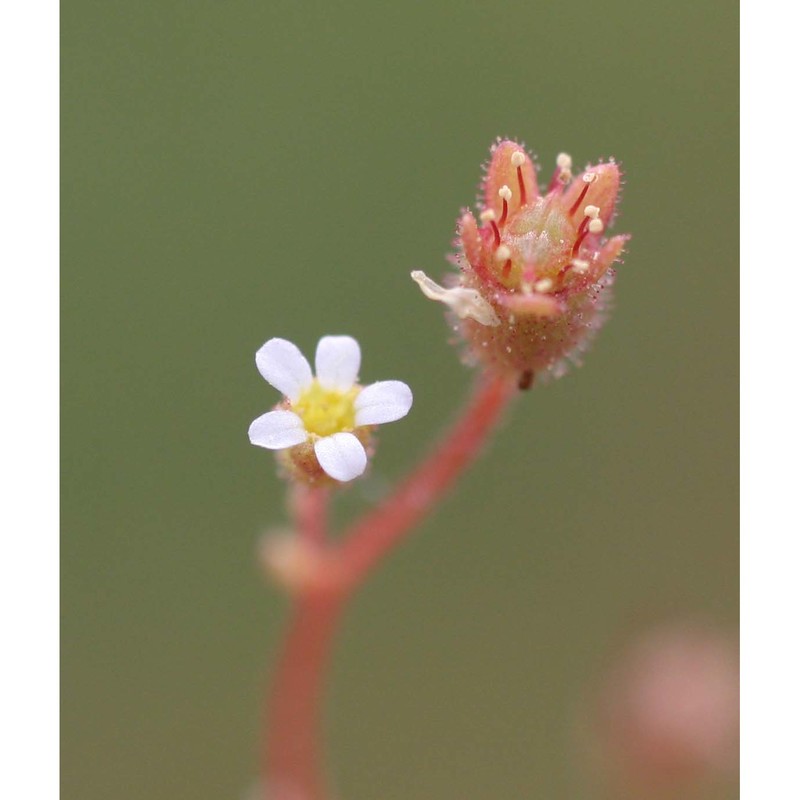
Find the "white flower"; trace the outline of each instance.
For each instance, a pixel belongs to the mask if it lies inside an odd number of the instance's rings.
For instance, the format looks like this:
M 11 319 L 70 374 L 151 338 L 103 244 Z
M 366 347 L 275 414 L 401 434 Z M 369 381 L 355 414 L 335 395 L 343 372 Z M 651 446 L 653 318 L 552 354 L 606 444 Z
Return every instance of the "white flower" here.
M 381 381 L 362 388 L 357 382 L 361 359 L 360 348 L 356 340 L 348 336 L 326 336 L 319 340 L 315 360 L 317 378 L 313 376 L 309 363 L 296 346 L 287 340 L 274 338 L 265 343 L 256 354 L 257 367 L 262 376 L 287 399 L 282 408 L 265 413 L 253 421 L 249 429 L 250 443 L 273 450 L 282 450 L 310 442 L 319 465 L 326 474 L 337 481 L 349 481 L 363 474 L 367 464 L 367 453 L 355 430 L 362 427 L 395 421 L 405 416 L 414 401 L 410 388 L 401 381 Z

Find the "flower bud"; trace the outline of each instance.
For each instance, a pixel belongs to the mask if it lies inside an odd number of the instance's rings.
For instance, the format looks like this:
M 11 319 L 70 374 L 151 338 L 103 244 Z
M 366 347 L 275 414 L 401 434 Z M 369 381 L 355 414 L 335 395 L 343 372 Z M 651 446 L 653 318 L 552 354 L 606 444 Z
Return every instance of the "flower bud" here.
M 738 761 L 739 686 L 738 659 L 735 644 L 722 633 L 699 625 L 673 624 L 656 627 L 638 638 L 616 659 L 599 695 L 595 724 L 599 760 L 604 766 L 609 779 L 626 789 L 625 796 L 646 797 L 689 797 L 693 789 L 713 782 L 722 782 L 735 775 Z
M 295 531 L 278 529 L 266 532 L 257 543 L 257 555 L 263 573 L 272 581 L 291 593 L 299 593 L 334 589 L 342 583 L 344 573 L 337 559 L 316 543 L 307 541 L 298 536 Z
M 602 234 L 613 221 L 620 184 L 620 170 L 614 161 L 591 167 L 573 178 L 569 156 L 560 153 L 552 181 L 545 194 L 540 193 L 534 163 L 521 145 L 509 140 L 498 141 L 494 146 L 482 187 L 480 223 L 471 212 L 465 210 L 458 224 L 455 261 L 460 271 L 456 281 L 444 289 L 418 270 L 412 276 L 427 297 L 448 304 L 455 328 L 467 344 L 469 360 L 495 371 L 518 377 L 521 386 L 529 385 L 534 376 L 557 377 L 564 373 L 569 362 L 579 363 L 580 355 L 601 326 L 610 301 L 614 272 L 612 266 L 621 254 L 628 235 L 605 239 Z

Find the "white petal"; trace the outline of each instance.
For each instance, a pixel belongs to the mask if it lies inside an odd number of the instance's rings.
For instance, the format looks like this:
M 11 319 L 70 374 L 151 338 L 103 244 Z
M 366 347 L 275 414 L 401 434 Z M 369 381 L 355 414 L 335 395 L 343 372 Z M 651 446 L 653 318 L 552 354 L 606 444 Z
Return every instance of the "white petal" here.
M 315 364 L 317 378 L 322 386 L 332 389 L 349 390 L 353 385 L 357 378 L 361 360 L 361 352 L 358 342 L 350 336 L 326 336 L 319 340 L 316 352 Z
M 367 458 L 364 448 L 356 436 L 347 432 L 340 432 L 318 439 L 314 445 L 315 452 L 320 465 L 329 476 L 339 481 L 349 481 L 361 475 L 366 468 Z
M 278 338 L 272 338 L 257 351 L 256 360 L 257 367 L 262 376 L 275 388 L 292 401 L 297 400 L 302 390 L 312 382 L 313 378 L 309 363 L 294 343 Z
M 372 384 L 364 388 L 355 399 L 355 422 L 357 426 L 386 423 L 397 420 L 405 416 L 411 408 L 413 397 L 410 388 L 404 383 L 400 381 L 380 381 Z
M 306 441 L 307 435 L 301 418 L 291 411 L 277 410 L 263 414 L 253 421 L 248 432 L 249 437 L 252 444 L 275 450 L 290 447 Z
M 419 286 L 424 295 L 430 299 L 443 303 L 451 308 L 460 319 L 471 318 L 485 326 L 500 326 L 500 320 L 492 307 L 477 290 L 459 286 L 451 288 L 444 288 L 431 279 L 421 270 L 411 271 L 411 277 Z

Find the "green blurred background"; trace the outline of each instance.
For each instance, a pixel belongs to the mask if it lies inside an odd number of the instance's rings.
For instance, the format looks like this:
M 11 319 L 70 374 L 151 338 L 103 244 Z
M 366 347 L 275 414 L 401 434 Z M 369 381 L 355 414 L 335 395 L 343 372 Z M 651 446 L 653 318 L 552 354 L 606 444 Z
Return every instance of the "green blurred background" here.
M 737 6 L 724 0 L 657 2 L 344 3 L 74 0 L 63 5 L 63 422 L 63 796 L 69 800 L 239 798 L 254 779 L 262 688 L 286 618 L 287 602 L 257 573 L 253 553 L 258 533 L 286 518 L 271 455 L 247 444 L 248 423 L 278 399 L 254 369 L 254 352 L 270 336 L 286 336 L 310 354 L 322 333 L 350 333 L 362 341 L 364 379 L 401 378 L 414 387 L 415 407 L 407 420 L 384 429 L 372 477 L 343 497 L 337 511 L 342 520 L 367 505 L 425 449 L 460 403 L 472 377 L 449 345 L 440 307 L 425 301 L 407 275 L 415 267 L 441 278 L 458 210 L 474 201 L 480 166 L 496 134 L 522 138 L 537 155 L 547 176 L 562 149 L 577 163 L 615 155 L 627 174 L 617 231 L 634 236 L 618 277 L 615 312 L 580 370 L 521 399 L 492 448 L 420 532 L 357 596 L 339 640 L 329 710 L 330 759 L 340 796 L 352 800 L 427 798 L 571 798 L 583 793 L 571 727 L 581 698 L 625 630 L 642 618 L 698 616 L 734 630 L 737 611 L 737 269 L 738 161 Z

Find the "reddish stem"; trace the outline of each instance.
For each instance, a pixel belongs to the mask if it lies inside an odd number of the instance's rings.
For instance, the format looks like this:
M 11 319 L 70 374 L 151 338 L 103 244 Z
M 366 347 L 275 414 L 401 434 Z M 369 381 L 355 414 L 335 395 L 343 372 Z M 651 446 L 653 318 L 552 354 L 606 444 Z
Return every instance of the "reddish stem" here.
M 465 468 L 475 459 L 488 435 L 498 422 L 504 409 L 517 389 L 515 381 L 488 373 L 478 382 L 473 396 L 459 418 L 438 446 L 418 468 L 378 507 L 355 524 L 340 550 L 340 557 L 353 585 L 358 585 L 368 573 L 436 503 Z
M 322 703 L 325 672 L 338 619 L 351 591 L 357 588 L 376 565 L 436 504 L 459 475 L 475 458 L 516 390 L 515 381 L 486 374 L 477 385 L 473 396 L 461 416 L 435 450 L 387 499 L 355 525 L 341 546 L 329 551 L 345 578 L 321 588 L 310 588 L 300 593 L 274 681 L 266 723 L 267 731 L 264 763 L 266 797 L 270 800 L 326 800 L 320 754 Z M 296 495 L 298 519 L 305 518 L 304 535 L 325 535 L 326 498 L 312 490 L 308 495 Z M 308 519 L 306 514 L 318 513 L 317 521 Z
M 268 800 L 322 800 L 326 798 L 321 754 L 323 691 L 326 666 L 331 653 L 331 643 L 346 594 L 313 594 L 298 600 L 273 682 L 266 722 L 267 732 L 264 766 L 265 796 Z
M 299 535 L 307 541 L 319 544 L 323 544 L 327 536 L 327 511 L 330 494 L 329 487 L 312 487 L 298 483 L 292 489 L 290 500 L 291 512 Z

